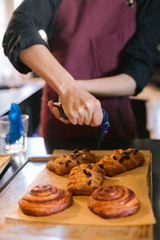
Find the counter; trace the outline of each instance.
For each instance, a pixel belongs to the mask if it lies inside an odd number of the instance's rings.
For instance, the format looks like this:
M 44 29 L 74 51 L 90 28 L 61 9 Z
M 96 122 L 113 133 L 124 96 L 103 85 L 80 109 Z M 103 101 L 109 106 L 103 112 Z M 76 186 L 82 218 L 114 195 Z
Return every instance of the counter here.
M 87 147 L 91 149 L 97 149 L 97 145 L 95 139 L 74 139 L 71 141 L 60 141 L 52 139 L 32 138 L 28 138 L 28 149 L 25 156 L 21 157 L 21 159 L 17 160 L 17 167 L 10 165 L 6 172 L 16 172 L 16 174 L 12 180 L 0 193 L 0 216 L 1 214 L 0 223 L 0 239 L 13 239 L 20 240 L 18 239 L 29 240 L 36 239 L 40 240 L 42 239 L 49 240 L 86 239 L 105 239 L 105 233 L 108 237 L 107 229 L 100 233 L 95 227 L 88 228 L 84 226 L 79 226 L 73 232 L 72 226 L 68 226 L 34 223 L 21 223 L 11 222 L 7 223 L 3 222 L 6 214 L 11 207 L 16 203 L 28 186 L 35 178 L 44 167 L 46 163 L 40 163 L 26 162 L 29 157 L 50 154 L 55 149 L 71 149 Z M 160 140 L 138 139 L 134 140 L 106 140 L 102 142 L 100 149 L 111 150 L 118 148 L 125 148 L 133 147 L 140 150 L 150 150 L 153 156 L 152 161 L 153 197 L 153 209 L 157 222 L 154 226 L 154 239 L 158 240 L 160 235 L 160 187 Z M 129 240 L 130 238 L 127 233 L 122 240 Z M 20 167 L 24 164 L 23 168 Z M 18 168 L 22 168 L 19 171 Z M 120 240 L 120 238 L 116 239 Z
M 35 133 L 39 126 L 40 118 L 41 99 L 42 93 L 42 89 L 44 86 L 44 81 L 40 78 L 35 78 L 26 81 L 19 87 L 14 87 L 7 89 L 0 89 L 0 116 L 2 116 L 8 113 L 11 107 L 11 103 L 17 103 L 20 107 L 21 111 L 23 114 L 27 114 L 30 116 L 29 121 L 29 123 L 28 136 L 32 136 Z
M 40 79 L 38 80 L 30 80 L 26 82 L 21 86 L 17 88 L 4 89 L 0 89 L 0 116 L 4 115 L 5 114 L 10 110 L 11 104 L 13 102 L 19 104 L 21 103 L 31 96 L 37 92 L 41 89 L 42 89 L 44 85 L 44 81 Z

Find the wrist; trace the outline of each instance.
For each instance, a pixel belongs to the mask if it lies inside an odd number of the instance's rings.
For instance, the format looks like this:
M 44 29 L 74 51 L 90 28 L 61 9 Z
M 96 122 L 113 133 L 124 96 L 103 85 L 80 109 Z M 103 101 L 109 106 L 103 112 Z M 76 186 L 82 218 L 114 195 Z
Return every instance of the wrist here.
M 59 96 L 63 96 L 65 95 L 72 94 L 77 87 L 76 81 L 74 79 L 68 72 L 65 72 L 65 73 L 61 75 L 61 79 L 58 82 L 57 88 L 57 92 Z

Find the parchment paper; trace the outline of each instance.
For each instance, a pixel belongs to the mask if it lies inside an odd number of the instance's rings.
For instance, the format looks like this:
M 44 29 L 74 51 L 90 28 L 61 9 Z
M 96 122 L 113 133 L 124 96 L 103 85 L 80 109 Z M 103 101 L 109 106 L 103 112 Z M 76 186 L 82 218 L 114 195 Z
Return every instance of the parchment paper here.
M 18 204 L 14 205 L 12 209 L 9 212 L 6 217 L 7 220 L 11 219 L 25 221 L 45 222 L 64 225 L 68 224 L 73 225 L 85 225 L 108 226 L 124 226 L 147 225 L 154 224 L 156 221 L 152 210 L 152 206 L 148 194 L 148 190 L 151 190 L 151 184 L 148 185 L 146 180 L 147 178 L 147 174 L 151 174 L 150 172 L 148 173 L 149 166 L 151 162 L 151 151 L 142 151 L 145 155 L 146 161 L 144 165 L 137 168 L 118 175 L 113 177 L 106 177 L 101 185 L 108 185 L 113 184 L 117 185 L 122 185 L 129 188 L 134 191 L 137 197 L 139 198 L 141 205 L 139 212 L 134 215 L 128 217 L 116 219 L 104 219 L 93 213 L 89 210 L 87 205 L 88 201 L 88 196 L 73 196 L 73 203 L 69 208 L 64 211 L 54 215 L 42 217 L 34 217 L 23 214 L 19 208 Z M 45 167 L 28 188 L 27 191 L 36 185 L 44 183 L 52 184 L 60 188 L 66 189 L 67 184 L 69 175 L 59 176 L 54 173 L 50 171 Z M 55 156 L 59 155 L 64 154 L 69 151 L 62 150 L 58 152 L 58 150 L 54 152 Z M 99 151 L 100 156 L 107 154 L 111 154 L 113 151 Z

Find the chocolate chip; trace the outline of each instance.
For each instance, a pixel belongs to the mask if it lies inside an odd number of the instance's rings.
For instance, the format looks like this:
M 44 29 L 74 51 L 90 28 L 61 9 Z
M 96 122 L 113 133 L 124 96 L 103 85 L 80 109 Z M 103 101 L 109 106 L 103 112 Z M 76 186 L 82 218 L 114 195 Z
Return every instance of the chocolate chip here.
M 67 155 L 69 155 L 71 159 L 76 159 L 80 154 L 79 153 L 79 149 L 78 148 L 76 149 L 70 153 Z
M 130 156 L 126 155 L 122 157 L 119 159 L 120 164 L 121 163 L 125 160 L 129 160 L 130 158 Z
M 76 153 L 75 156 L 78 157 L 80 156 L 80 153 Z
M 88 177 L 91 177 L 92 176 L 91 172 L 90 172 L 85 169 L 83 169 L 84 174 Z
M 132 152 L 135 156 L 138 152 L 138 150 L 134 149 L 136 150 L 132 150 Z
M 77 147 L 73 152 L 73 153 L 77 153 L 79 150 Z
M 117 157 L 115 156 L 112 157 L 114 158 L 112 159 L 117 160 Z
M 131 154 L 131 151 L 127 152 L 123 152 L 124 155 L 128 155 Z
M 77 162 L 78 165 L 81 163 L 78 159 Z
M 102 164 L 98 164 L 101 169 L 104 169 L 104 166 Z
M 71 162 L 71 160 L 67 160 L 65 163 L 65 166 L 68 167 L 70 162 Z
M 91 169 L 94 167 L 90 164 L 88 164 L 88 168 Z
M 86 168 L 85 170 L 84 168 L 83 171 L 86 175 L 87 171 Z
M 92 182 L 90 179 L 88 182 L 88 186 L 90 186 Z
M 76 159 L 76 154 L 72 153 L 70 153 L 69 156 L 71 159 Z
M 119 163 L 122 163 L 124 159 L 123 158 L 122 156 L 119 160 Z
M 59 162 L 60 165 L 64 165 L 64 162 Z
M 70 157 L 70 159 L 74 159 L 74 155 L 70 153 L 70 154 L 67 155 Z

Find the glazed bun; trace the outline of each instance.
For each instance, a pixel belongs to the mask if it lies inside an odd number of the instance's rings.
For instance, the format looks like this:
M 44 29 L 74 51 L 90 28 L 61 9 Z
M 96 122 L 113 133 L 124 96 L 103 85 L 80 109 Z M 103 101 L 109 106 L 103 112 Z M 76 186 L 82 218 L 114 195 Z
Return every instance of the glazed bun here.
M 117 218 L 126 217 L 135 214 L 140 208 L 140 203 L 138 199 L 133 191 L 123 186 L 117 185 L 110 185 L 106 186 L 102 186 L 97 189 L 93 192 L 89 198 L 88 205 L 89 209 L 96 214 L 104 218 Z

